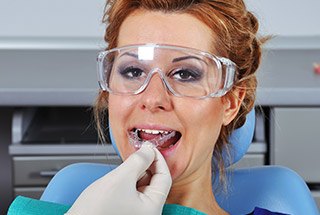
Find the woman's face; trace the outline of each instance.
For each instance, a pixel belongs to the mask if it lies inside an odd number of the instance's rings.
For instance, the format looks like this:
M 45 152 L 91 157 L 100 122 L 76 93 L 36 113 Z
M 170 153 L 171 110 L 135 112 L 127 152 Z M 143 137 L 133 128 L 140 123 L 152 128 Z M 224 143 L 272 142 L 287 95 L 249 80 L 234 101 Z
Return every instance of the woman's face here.
M 177 181 L 192 175 L 196 175 L 204 164 L 210 168 L 212 153 L 222 125 L 228 123 L 232 118 L 228 112 L 229 103 L 225 99 L 219 98 L 195 99 L 183 97 L 177 97 L 168 92 L 157 73 L 152 78 L 145 91 L 137 95 L 127 96 L 109 94 L 109 118 L 116 143 L 122 158 L 125 159 L 136 150 L 133 146 L 129 144 L 128 133 L 134 129 L 141 129 L 159 131 L 178 131 L 181 135 L 180 139 L 170 148 L 167 148 L 161 151 L 169 167 L 173 180 Z M 151 43 L 166 44 L 189 47 L 209 52 L 212 52 L 212 34 L 209 28 L 203 23 L 191 15 L 170 13 L 154 12 L 140 10 L 128 16 L 121 26 L 118 41 L 118 47 L 135 44 Z

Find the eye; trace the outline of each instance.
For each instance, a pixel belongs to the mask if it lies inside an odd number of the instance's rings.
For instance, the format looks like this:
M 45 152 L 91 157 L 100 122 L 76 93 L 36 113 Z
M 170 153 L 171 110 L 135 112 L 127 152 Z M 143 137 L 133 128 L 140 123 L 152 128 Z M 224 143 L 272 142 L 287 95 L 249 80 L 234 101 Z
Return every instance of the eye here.
M 143 70 L 137 67 L 131 66 L 129 67 L 127 67 L 123 69 L 122 70 L 121 68 L 119 73 L 122 74 L 120 75 L 128 79 L 135 79 L 145 77 L 146 75 Z
M 176 80 L 178 80 L 184 82 L 188 82 L 197 81 L 201 79 L 202 77 L 202 73 L 191 69 L 177 69 L 179 70 L 174 70 L 172 73 L 172 77 Z

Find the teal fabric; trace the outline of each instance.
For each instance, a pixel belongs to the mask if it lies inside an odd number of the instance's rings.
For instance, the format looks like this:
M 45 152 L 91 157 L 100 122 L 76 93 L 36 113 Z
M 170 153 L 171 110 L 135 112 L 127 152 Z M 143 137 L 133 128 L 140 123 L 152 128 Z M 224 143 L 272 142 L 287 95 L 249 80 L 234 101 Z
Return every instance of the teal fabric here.
M 195 209 L 179 205 L 175 204 L 165 204 L 163 210 L 162 215 L 206 215 L 206 214 Z
M 47 202 L 29 198 L 21 196 L 18 196 L 12 203 L 8 211 L 8 215 L 45 215 L 43 214 L 50 215 L 62 215 L 67 212 L 70 207 L 67 205 L 63 205 L 55 203 Z M 185 207 L 180 205 L 172 204 L 165 204 L 163 210 L 163 215 L 204 215 L 206 214 L 191 208 Z
M 25 197 L 21 196 L 17 196 L 10 206 L 7 214 L 10 215 L 58 215 L 62 215 L 67 212 L 70 207 L 70 206 L 59 204 L 48 202 L 38 200 Z

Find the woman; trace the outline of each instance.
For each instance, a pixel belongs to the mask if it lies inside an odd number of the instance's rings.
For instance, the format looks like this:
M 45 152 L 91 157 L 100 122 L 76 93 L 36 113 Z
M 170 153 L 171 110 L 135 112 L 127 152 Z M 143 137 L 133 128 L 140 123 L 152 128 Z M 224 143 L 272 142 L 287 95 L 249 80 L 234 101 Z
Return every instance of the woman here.
M 170 171 L 173 182 L 166 203 L 183 205 L 210 214 L 227 214 L 218 205 L 212 192 L 212 168 L 218 170 L 223 177 L 224 169 L 221 153 L 223 148 L 228 145 L 227 139 L 233 129 L 242 125 L 248 112 L 252 109 L 255 97 L 256 81 L 255 72 L 260 62 L 261 50 L 261 40 L 257 39 L 258 22 L 252 13 L 248 12 L 242 0 L 195 1 L 191 0 L 145 0 L 139 1 L 119 0 L 109 2 L 105 16 L 105 22 L 109 23 L 105 36 L 109 49 L 120 48 L 100 56 L 102 66 L 100 80 L 103 91 L 99 94 L 96 110 L 98 114 L 108 109 L 108 114 L 113 136 L 122 159 L 125 160 L 139 148 L 139 142 L 151 141 L 155 144 L 165 159 Z M 151 48 L 152 57 L 139 54 L 140 50 L 150 51 Z M 170 138 L 159 145 L 158 140 L 172 134 Z M 218 166 L 212 166 L 212 154 L 217 161 Z M 206 56 L 201 51 L 218 57 Z M 144 44 L 162 44 L 157 46 Z

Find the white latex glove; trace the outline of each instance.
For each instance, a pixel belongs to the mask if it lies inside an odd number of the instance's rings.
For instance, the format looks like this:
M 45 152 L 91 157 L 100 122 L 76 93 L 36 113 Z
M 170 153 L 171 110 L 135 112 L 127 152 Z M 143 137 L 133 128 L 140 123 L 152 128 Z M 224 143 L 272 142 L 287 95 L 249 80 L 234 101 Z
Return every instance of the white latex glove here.
M 150 146 L 142 146 L 139 150 L 131 155 L 118 167 L 93 183 L 84 190 L 66 214 L 71 215 L 92 215 L 119 214 L 123 215 L 128 214 L 145 214 L 152 215 L 161 214 L 165 202 L 171 186 L 172 180 L 168 167 L 162 155 L 157 149 Z M 149 176 L 145 173 L 148 169 Z

